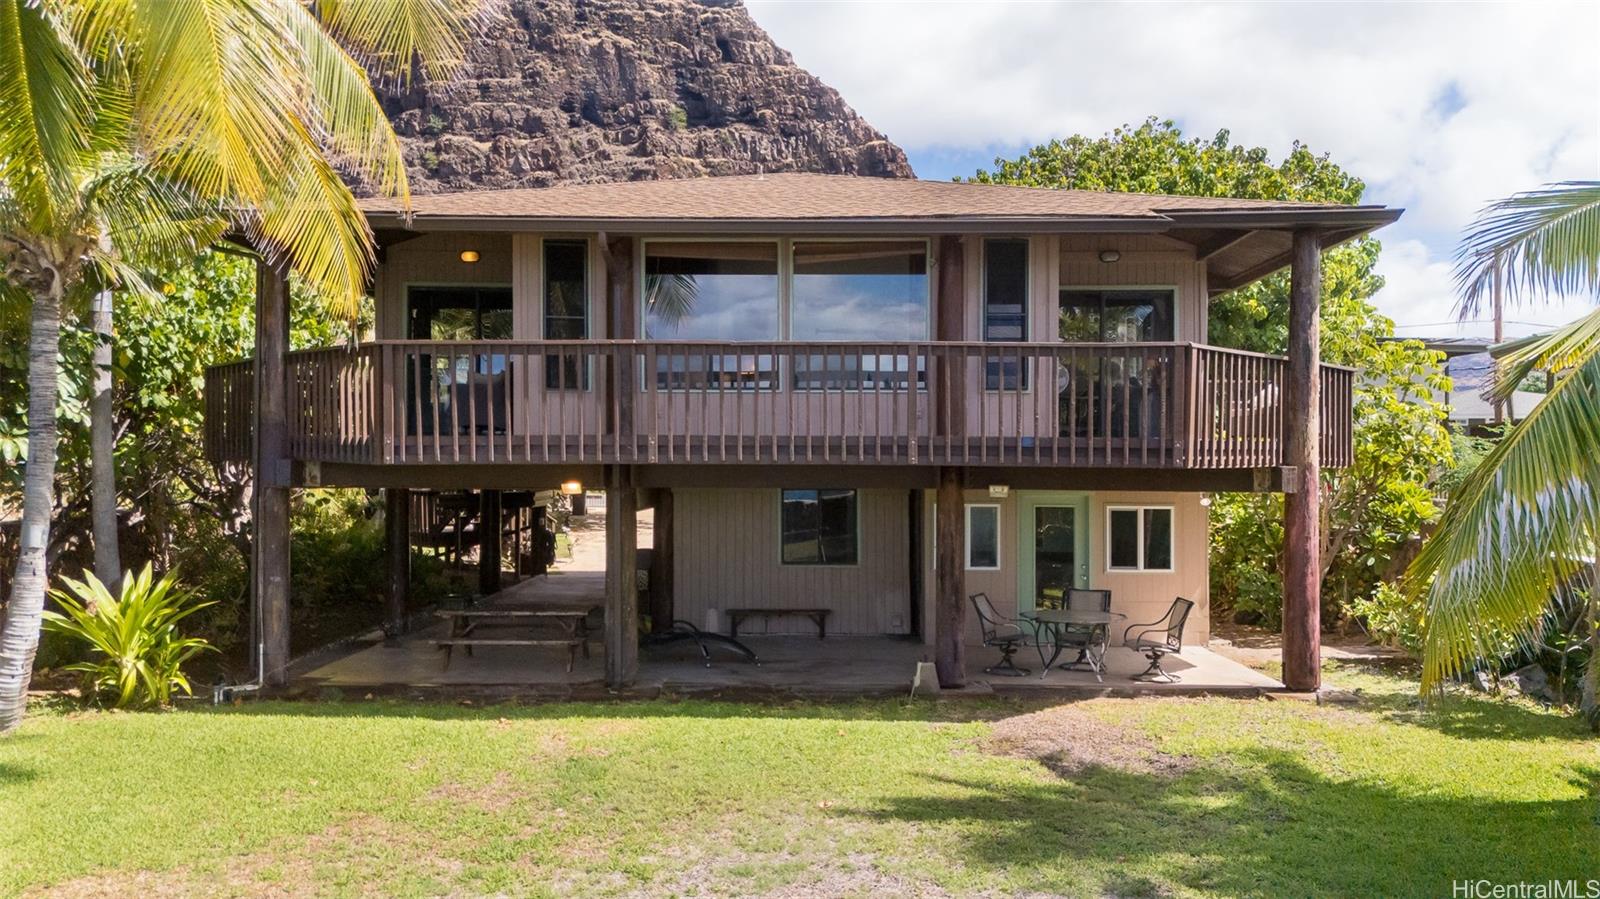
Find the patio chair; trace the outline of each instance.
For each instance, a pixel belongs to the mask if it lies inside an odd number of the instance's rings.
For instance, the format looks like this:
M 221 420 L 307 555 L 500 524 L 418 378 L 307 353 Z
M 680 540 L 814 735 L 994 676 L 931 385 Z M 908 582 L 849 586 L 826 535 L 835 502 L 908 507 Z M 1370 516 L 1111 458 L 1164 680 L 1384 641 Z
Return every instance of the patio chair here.
M 1162 619 L 1146 624 L 1135 624 L 1128 627 L 1124 634 L 1124 645 L 1144 655 L 1150 662 L 1149 667 L 1142 673 L 1132 676 L 1133 680 L 1148 680 L 1169 683 L 1177 683 L 1181 678 L 1166 671 L 1160 663 L 1167 654 L 1181 654 L 1183 628 L 1194 603 L 1178 596 Z
M 1074 666 L 1086 662 L 1088 652 L 1095 647 L 1099 647 L 1102 656 L 1109 639 L 1108 627 L 1103 625 L 1080 625 L 1067 624 L 1058 629 L 1058 643 L 1065 648 L 1077 648 L 1080 654 L 1069 666 Z M 1068 588 L 1064 600 L 1064 607 L 1068 610 L 1109 612 L 1111 605 L 1111 590 L 1100 589 Z
M 1028 645 L 1034 637 L 1032 624 L 1024 619 L 1005 616 L 999 613 L 985 593 L 980 592 L 969 596 L 978 617 L 984 646 L 1000 650 L 1002 657 L 999 664 L 983 669 L 985 673 L 1002 676 L 1019 677 L 1029 674 L 1030 670 L 1016 666 L 1012 656 L 1020 649 Z

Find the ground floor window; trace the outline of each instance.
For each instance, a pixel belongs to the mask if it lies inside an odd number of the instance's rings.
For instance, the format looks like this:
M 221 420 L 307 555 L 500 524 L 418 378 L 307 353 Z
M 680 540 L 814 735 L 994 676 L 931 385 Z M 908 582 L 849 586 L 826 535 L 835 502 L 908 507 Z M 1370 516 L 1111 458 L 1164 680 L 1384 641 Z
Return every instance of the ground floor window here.
M 1107 569 L 1114 571 L 1173 571 L 1173 508 L 1169 506 L 1112 506 L 1107 508 Z
M 993 504 L 974 504 L 966 506 L 966 569 L 971 570 L 997 570 L 1000 566 L 1000 506 Z
M 781 492 L 781 560 L 784 565 L 855 565 L 858 561 L 858 496 L 854 489 L 786 489 Z

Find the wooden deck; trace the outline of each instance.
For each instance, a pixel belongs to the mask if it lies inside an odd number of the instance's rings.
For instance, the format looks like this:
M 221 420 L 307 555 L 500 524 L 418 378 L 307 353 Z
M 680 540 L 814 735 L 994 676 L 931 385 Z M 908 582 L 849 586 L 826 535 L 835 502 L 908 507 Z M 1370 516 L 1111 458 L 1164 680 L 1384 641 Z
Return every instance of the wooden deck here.
M 1072 344 L 924 343 L 890 344 L 481 341 L 477 342 L 381 341 L 355 347 L 306 350 L 289 354 L 289 455 L 296 461 L 360 464 L 828 464 L 1250 469 L 1285 465 L 1284 359 L 1188 343 Z M 206 383 L 206 443 L 213 461 L 244 461 L 249 454 L 253 368 L 247 360 L 209 368 Z M 1321 379 L 1321 462 L 1335 468 L 1351 462 L 1354 371 L 1323 365 Z

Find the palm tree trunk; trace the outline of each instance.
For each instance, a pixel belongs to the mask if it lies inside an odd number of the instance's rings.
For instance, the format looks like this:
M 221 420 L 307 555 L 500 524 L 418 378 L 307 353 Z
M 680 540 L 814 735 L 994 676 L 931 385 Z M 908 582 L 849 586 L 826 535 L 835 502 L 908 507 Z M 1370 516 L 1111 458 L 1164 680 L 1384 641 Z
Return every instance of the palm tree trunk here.
M 93 302 L 92 323 L 96 341 L 93 360 L 94 376 L 90 407 L 91 441 L 92 525 L 95 575 L 114 592 L 122 571 L 118 541 L 118 515 L 115 476 L 115 426 L 113 404 L 112 350 L 113 346 L 113 294 L 109 288 L 96 293 Z
M 0 735 L 17 728 L 23 717 L 39 638 L 46 585 L 46 548 L 48 543 L 58 436 L 56 416 L 60 319 L 63 288 L 60 276 L 54 272 L 47 288 L 33 292 L 29 357 L 28 454 L 24 478 L 24 491 L 19 553 L 4 621 L 0 626 Z

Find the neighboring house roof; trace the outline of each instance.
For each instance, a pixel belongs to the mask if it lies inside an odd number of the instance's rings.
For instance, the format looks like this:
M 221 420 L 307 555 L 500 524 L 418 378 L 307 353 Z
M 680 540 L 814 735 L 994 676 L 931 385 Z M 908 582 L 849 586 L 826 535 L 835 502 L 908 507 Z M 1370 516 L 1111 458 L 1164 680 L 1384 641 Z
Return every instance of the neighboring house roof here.
M 797 173 L 767 175 L 561 185 L 545 188 L 458 192 L 413 197 L 410 221 L 393 200 L 371 199 L 360 201 L 382 241 L 386 232 L 421 230 L 647 230 L 659 233 L 699 231 L 777 232 L 798 230 L 915 231 L 926 233 L 1011 232 L 1119 232 L 1164 234 L 1194 245 L 1208 265 L 1213 290 L 1224 290 L 1254 280 L 1288 264 L 1292 228 L 1322 228 L 1328 244 L 1350 239 L 1397 220 L 1402 211 L 1383 207 L 1051 189 L 989 184 Z

